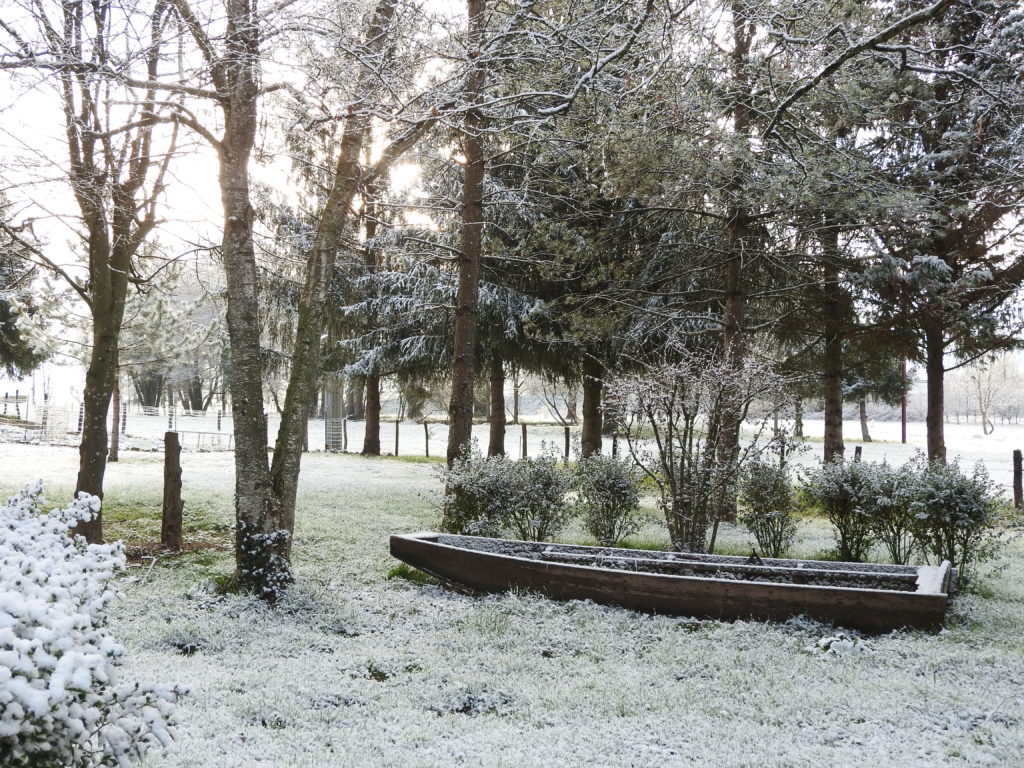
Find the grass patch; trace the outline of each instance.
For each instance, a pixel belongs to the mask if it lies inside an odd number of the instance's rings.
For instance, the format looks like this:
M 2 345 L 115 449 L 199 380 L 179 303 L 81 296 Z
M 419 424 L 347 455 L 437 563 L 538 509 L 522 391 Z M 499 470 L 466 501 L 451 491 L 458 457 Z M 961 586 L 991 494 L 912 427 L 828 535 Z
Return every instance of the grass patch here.
M 401 563 L 388 570 L 386 577 L 387 580 L 398 579 L 402 579 L 419 585 L 436 584 L 440 583 L 437 579 L 426 573 L 412 567 L 405 563 Z

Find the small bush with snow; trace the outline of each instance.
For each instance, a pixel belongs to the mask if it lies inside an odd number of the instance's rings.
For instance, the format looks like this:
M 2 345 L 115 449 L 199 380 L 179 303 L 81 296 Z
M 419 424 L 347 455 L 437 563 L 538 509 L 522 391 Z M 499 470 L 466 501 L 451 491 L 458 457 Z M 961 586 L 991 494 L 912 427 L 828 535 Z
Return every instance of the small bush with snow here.
M 8 768 L 42 768 L 108 766 L 124 768 L 138 764 L 149 748 L 171 742 L 175 701 L 185 691 L 175 686 L 118 685 L 116 668 L 124 651 L 104 627 L 107 608 L 117 594 L 107 585 L 114 573 L 125 566 L 121 544 L 91 545 L 70 531 L 79 521 L 89 519 L 99 508 L 99 499 L 82 493 L 67 509 L 41 513 L 42 485 L 38 483 L 8 500 L 0 509 L 0 764 Z
M 579 461 L 575 478 L 575 484 L 578 496 L 577 508 L 581 515 L 584 529 L 602 545 L 612 547 L 639 531 L 640 523 L 638 512 L 640 499 L 639 490 L 642 477 L 639 469 L 633 463 L 602 454 L 594 454 Z
M 441 473 L 446 488 L 442 504 L 442 530 L 452 533 L 486 536 L 510 535 L 525 540 L 545 540 L 560 531 L 572 517 L 564 499 L 569 487 L 569 475 L 559 464 L 557 457 L 549 453 L 537 458 L 513 460 L 504 456 L 482 457 L 476 452 L 468 452 Z
M 824 463 L 809 472 L 802 490 L 805 500 L 825 514 L 834 527 L 837 545 L 836 554 L 840 561 L 857 562 L 863 561 L 874 542 L 874 532 L 869 508 L 874 495 L 874 471 L 872 466 L 866 463 L 840 460 Z
M 741 479 L 740 495 L 743 506 L 739 514 L 739 521 L 750 530 L 764 554 L 772 558 L 783 557 L 791 546 L 796 536 L 797 522 L 795 518 L 796 500 L 789 474 L 785 466 L 756 459 L 745 470 Z

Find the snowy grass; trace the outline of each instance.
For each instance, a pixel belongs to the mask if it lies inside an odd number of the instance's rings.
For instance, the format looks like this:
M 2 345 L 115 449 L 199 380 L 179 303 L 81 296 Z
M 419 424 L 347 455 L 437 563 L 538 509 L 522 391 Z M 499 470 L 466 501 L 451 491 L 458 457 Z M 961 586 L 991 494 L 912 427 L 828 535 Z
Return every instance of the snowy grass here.
M 579 602 L 558 603 L 530 595 L 470 596 L 388 575 L 397 563 L 387 553 L 387 535 L 433 527 L 436 467 L 426 464 L 313 454 L 305 459 L 295 549 L 298 584 L 274 610 L 245 597 L 213 598 L 198 585 L 231 569 L 231 552 L 212 549 L 138 565 L 120 585 L 127 598 L 114 608 L 111 631 L 129 649 L 125 676 L 186 684 L 194 692 L 179 707 L 183 723 L 175 750 L 146 764 L 164 767 L 479 766 L 568 765 L 621 766 L 949 766 L 1018 765 L 1024 749 L 1024 548 L 1016 543 L 978 592 L 959 597 L 943 633 L 900 632 L 866 639 L 844 656 L 809 649 L 839 630 L 799 619 L 783 624 L 709 621 L 651 616 Z M 232 477 L 231 454 L 184 454 L 185 520 L 214 527 L 205 534 L 229 542 Z M 0 493 L 41 476 L 52 500 L 70 493 L 77 457 L 75 450 L 0 444 Z M 124 524 L 143 525 L 146 510 L 159 510 L 160 456 L 128 453 L 108 473 L 107 509 L 123 510 Z M 810 554 L 832 546 L 824 526 L 804 525 L 798 553 Z M 652 522 L 638 540 L 654 547 L 664 532 Z M 723 535 L 727 547 L 745 547 L 743 532 L 732 528 Z

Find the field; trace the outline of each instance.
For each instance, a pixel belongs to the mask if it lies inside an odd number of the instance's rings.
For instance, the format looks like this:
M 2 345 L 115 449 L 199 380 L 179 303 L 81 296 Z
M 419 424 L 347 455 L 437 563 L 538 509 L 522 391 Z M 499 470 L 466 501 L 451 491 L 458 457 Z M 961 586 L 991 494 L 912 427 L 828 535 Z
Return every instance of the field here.
M 851 653 L 836 655 L 808 649 L 839 630 L 799 619 L 783 624 L 708 621 L 643 615 L 586 603 L 557 603 L 526 594 L 479 597 L 388 576 L 395 563 L 386 552 L 388 533 L 428 528 L 435 524 L 436 464 L 312 453 L 305 459 L 294 554 L 299 583 L 274 610 L 245 597 L 214 598 L 206 587 L 231 570 L 231 453 L 187 453 L 183 456 L 186 536 L 193 549 L 180 557 L 147 557 L 144 545 L 158 533 L 161 455 L 128 451 L 108 469 L 106 513 L 109 533 L 122 537 L 138 557 L 119 585 L 126 598 L 115 608 L 110 629 L 128 649 L 124 677 L 187 684 L 192 692 L 180 707 L 181 725 L 174 750 L 146 761 L 153 767 L 490 766 L 556 765 L 619 766 L 1015 766 L 1024 750 L 1024 546 L 1014 542 L 974 590 L 957 598 L 945 630 L 937 634 L 907 632 L 864 638 Z M 76 449 L 0 443 L 1 493 L 42 476 L 54 504 L 69 496 L 78 462 Z M 805 520 L 796 554 L 812 555 L 829 546 L 828 532 L 819 521 Z M 725 544 L 738 548 L 747 545 L 743 531 L 728 530 Z M 662 535 L 654 523 L 643 534 L 650 540 Z

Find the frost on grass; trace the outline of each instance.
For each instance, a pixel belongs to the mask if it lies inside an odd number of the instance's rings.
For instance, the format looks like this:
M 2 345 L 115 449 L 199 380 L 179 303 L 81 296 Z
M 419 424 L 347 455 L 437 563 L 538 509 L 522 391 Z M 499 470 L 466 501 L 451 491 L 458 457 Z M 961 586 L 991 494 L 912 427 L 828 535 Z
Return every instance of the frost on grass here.
M 125 562 L 120 545 L 90 545 L 70 531 L 80 521 L 87 520 L 99 510 L 99 498 L 82 493 L 67 509 L 41 513 L 41 481 L 9 499 L 0 510 L 0 764 L 8 768 L 135 766 L 150 747 L 170 744 L 174 722 L 174 704 L 183 688 L 118 683 L 116 669 L 125 651 L 104 627 L 108 607 L 117 595 L 107 584 Z
M 385 577 L 397 563 L 388 555 L 387 534 L 423 530 L 436 520 L 429 496 L 438 488 L 432 467 L 310 453 L 304 460 L 295 538 L 296 583 L 273 608 L 251 595 L 215 596 L 194 586 L 234 568 L 230 550 L 213 566 L 184 558 L 162 562 L 111 608 L 110 630 L 133 651 L 119 670 L 123 679 L 176 679 L 193 687 L 173 751 L 148 756 L 145 768 L 395 768 L 531 766 L 810 768 L 874 765 L 890 768 L 969 768 L 1018 765 L 1024 748 L 1024 546 L 1010 545 L 986 592 L 961 593 L 950 610 L 946 633 L 902 632 L 870 638 L 871 652 L 840 656 L 806 652 L 806 647 L 849 630 L 799 618 L 780 623 L 653 616 L 582 602 L 558 602 L 523 594 L 476 596 Z M 224 521 L 231 523 L 230 457 L 206 455 L 185 473 L 196 497 L 223 499 Z M 804 557 L 832 545 L 827 521 L 806 519 L 793 547 Z M 120 481 L 124 493 L 138 493 L 160 479 L 133 471 Z M 68 449 L 66 459 L 54 453 L 52 464 L 73 473 L 78 455 Z M 36 448 L 0 446 L 0 460 L 19 451 L 36 457 Z M 191 641 L 202 645 L 189 656 L 174 644 Z

